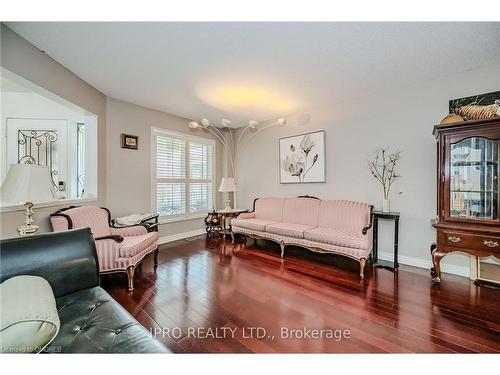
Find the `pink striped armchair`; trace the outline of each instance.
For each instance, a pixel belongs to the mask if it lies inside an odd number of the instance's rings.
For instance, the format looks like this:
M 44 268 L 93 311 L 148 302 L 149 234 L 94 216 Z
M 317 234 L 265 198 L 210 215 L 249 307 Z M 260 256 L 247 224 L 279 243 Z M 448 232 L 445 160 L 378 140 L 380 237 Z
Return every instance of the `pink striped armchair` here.
M 89 227 L 94 237 L 98 258 L 100 274 L 120 272 L 126 272 L 128 277 L 128 289 L 133 290 L 135 268 L 142 262 L 146 255 L 154 252 L 154 266 L 157 267 L 158 243 L 159 236 L 157 232 L 148 232 L 146 226 L 139 225 L 117 228 L 111 226 L 111 215 L 108 209 L 92 206 L 77 207 L 73 206 L 59 210 L 50 216 L 53 231 L 62 231 L 76 228 Z

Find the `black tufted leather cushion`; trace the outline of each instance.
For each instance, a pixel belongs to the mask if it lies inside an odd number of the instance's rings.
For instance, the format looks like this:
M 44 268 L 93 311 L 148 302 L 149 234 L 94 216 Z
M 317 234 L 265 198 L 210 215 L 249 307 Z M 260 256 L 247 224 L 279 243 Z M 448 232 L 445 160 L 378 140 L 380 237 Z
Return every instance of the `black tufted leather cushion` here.
M 44 277 L 52 287 L 57 303 L 61 325 L 58 335 L 45 351 L 52 353 L 167 353 L 170 352 L 158 341 L 103 289 L 99 287 L 98 262 L 94 242 L 89 228 L 53 233 L 29 237 L 14 238 L 0 241 L 0 282 L 17 275 L 34 275 Z
M 57 303 L 61 325 L 59 333 L 50 346 L 49 351 L 55 352 L 86 353 L 167 353 L 168 351 L 162 344 L 152 337 L 148 331 L 143 327 L 121 306 L 105 291 L 99 287 L 90 288 L 57 298 Z
M 99 285 L 98 263 L 95 245 L 89 228 L 54 233 L 50 233 L 34 236 L 13 238 L 0 241 L 0 282 L 17 275 L 31 275 L 43 277 L 49 282 L 56 297 L 79 290 Z

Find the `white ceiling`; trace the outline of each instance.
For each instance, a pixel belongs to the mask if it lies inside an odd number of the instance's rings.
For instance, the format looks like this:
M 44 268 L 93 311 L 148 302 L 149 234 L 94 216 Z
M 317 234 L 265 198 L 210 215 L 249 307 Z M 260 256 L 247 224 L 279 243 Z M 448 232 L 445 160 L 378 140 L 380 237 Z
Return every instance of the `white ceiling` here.
M 106 95 L 133 103 L 192 119 L 207 118 L 214 122 L 226 117 L 241 126 L 250 119 L 261 121 L 310 110 L 319 106 L 332 106 L 346 100 L 409 85 L 419 81 L 429 80 L 500 61 L 500 23 L 21 23 L 13 22 L 6 25 Z

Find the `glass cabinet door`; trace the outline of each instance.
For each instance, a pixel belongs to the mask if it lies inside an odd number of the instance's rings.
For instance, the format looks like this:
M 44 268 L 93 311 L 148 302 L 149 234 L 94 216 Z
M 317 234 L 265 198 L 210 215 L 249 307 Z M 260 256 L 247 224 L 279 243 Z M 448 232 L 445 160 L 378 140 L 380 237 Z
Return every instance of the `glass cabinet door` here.
M 450 170 L 450 217 L 480 220 L 498 220 L 499 209 L 498 204 L 498 181 L 499 161 L 498 140 L 492 140 L 476 137 L 472 137 L 451 145 Z

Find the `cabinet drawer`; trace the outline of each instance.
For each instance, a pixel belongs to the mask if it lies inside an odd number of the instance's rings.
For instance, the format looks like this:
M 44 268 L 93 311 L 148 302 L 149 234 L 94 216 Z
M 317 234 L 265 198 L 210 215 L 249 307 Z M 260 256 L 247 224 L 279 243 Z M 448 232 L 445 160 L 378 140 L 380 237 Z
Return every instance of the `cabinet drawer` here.
M 500 252 L 500 237 L 496 236 L 487 236 L 454 232 L 443 231 L 441 234 L 443 242 L 446 246 L 461 248 L 466 249 L 488 251 L 496 251 Z

